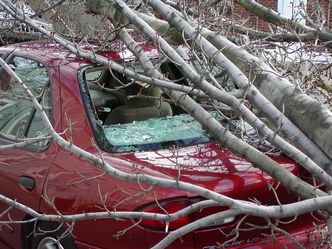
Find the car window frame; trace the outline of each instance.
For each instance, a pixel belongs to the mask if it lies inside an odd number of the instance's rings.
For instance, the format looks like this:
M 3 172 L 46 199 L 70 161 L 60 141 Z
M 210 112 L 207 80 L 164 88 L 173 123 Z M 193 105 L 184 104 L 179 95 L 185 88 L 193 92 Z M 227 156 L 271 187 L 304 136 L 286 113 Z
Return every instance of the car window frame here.
M 7 59 L 13 51 L 7 52 L 9 51 L 0 51 L 0 55 L 3 60 L 6 61 Z M 0 67 L 1 69 L 1 65 Z
M 4 53 L 5 55 L 5 59 L 3 59 L 6 63 L 10 63 L 14 57 L 19 57 L 35 61 L 39 63 L 46 68 L 49 78 L 49 79 L 45 86 L 47 85 L 51 90 L 51 111 L 49 119 L 51 124 L 53 125 L 54 123 L 53 108 L 53 98 L 52 83 L 50 71 L 46 63 L 43 62 L 37 59 L 30 56 L 28 56 L 22 53 L 17 52 L 17 54 L 15 50 L 12 50 L 12 51 L 8 53 Z M 47 150 L 51 145 L 53 141 L 53 137 L 51 136 L 47 145 L 42 147 L 36 146 L 33 144 L 29 144 L 25 146 L 19 148 L 21 149 L 33 152 L 43 152 Z M 27 141 L 23 139 L 13 139 L 0 133 L 0 143 L 4 145 L 7 145 L 20 142 Z M 29 128 L 30 128 L 33 118 L 36 112 L 36 109 L 37 108 L 33 107 L 34 111 L 32 112 L 34 113 L 31 117 L 27 123 L 26 129 L 25 133 L 27 133 Z
M 134 152 L 151 150 L 166 149 L 174 145 L 181 147 L 191 146 L 197 144 L 189 142 L 193 139 L 183 140 L 169 141 L 165 141 L 157 143 L 144 144 L 144 143 L 131 146 L 137 148 L 137 150 L 123 150 L 121 149 L 127 146 L 117 145 L 111 144 L 105 134 L 102 124 L 98 121 L 99 119 L 90 96 L 88 84 L 86 83 L 85 76 L 85 72 L 90 69 L 96 67 L 102 67 L 102 65 L 93 63 L 84 66 L 77 70 L 77 80 L 78 78 L 80 92 L 87 118 L 95 140 L 100 149 L 106 152 L 115 154 L 130 153 Z M 200 144 L 208 144 L 214 141 L 209 137 L 205 137 L 208 139 L 201 139 Z M 119 60 L 118 63 L 126 63 L 126 61 Z
M 93 63 L 88 65 L 84 66 L 77 70 L 77 78 L 78 80 L 81 97 L 84 105 L 85 113 L 86 111 L 88 121 L 93 134 L 98 146 L 98 147 L 107 152 L 110 152 L 115 153 L 114 150 L 114 146 L 110 143 L 109 142 L 104 133 L 102 126 L 97 121 L 97 114 L 95 110 L 91 99 L 88 95 L 89 91 L 88 86 L 85 82 L 84 75 L 85 75 L 85 71 L 98 65 Z

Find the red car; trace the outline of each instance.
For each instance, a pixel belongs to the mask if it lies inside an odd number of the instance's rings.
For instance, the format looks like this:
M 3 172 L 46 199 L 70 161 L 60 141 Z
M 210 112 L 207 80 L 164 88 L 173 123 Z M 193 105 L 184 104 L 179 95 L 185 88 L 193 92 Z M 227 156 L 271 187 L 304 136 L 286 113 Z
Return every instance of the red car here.
M 246 200 L 256 200 L 264 204 L 278 204 L 267 183 L 276 184 L 272 179 L 249 163 L 216 144 L 193 119 L 180 108 L 161 97 L 161 90 L 133 80 L 120 73 L 86 60 L 77 58 L 57 45 L 46 41 L 25 43 L 0 48 L 0 54 L 21 79 L 26 83 L 44 108 L 56 131 L 79 147 L 105 160 L 112 166 L 125 172 L 139 172 L 161 177 L 181 180 L 210 189 L 234 198 Z M 49 138 L 41 118 L 17 82 L 0 69 L 0 145 L 6 145 L 26 138 L 47 137 L 23 147 L 0 152 L 0 194 L 18 201 L 41 213 L 52 214 L 72 214 L 110 210 L 172 213 L 203 199 L 192 194 L 176 190 L 121 180 L 107 174 L 89 162 L 62 148 Z M 32 217 L 14 208 L 9 210 L 6 204 L 0 203 L 0 221 L 27 221 L 22 223 L 11 222 L 0 225 L 0 248 L 21 249 L 51 248 L 80 249 L 150 248 L 166 236 L 168 232 L 207 215 L 224 210 L 226 207 L 213 207 L 198 211 L 171 223 L 167 233 L 164 222 L 144 219 L 102 219 L 79 221 L 74 224 L 31 221 Z M 244 216 L 228 218 L 223 225 L 212 226 L 189 233 L 171 244 L 170 248 L 193 248 L 216 249 L 229 239 L 226 248 L 298 248 L 290 238 L 271 231 L 263 218 L 247 217 L 239 227 L 239 235 L 234 241 L 231 233 Z M 316 248 L 317 227 L 312 224 L 320 222 L 308 214 L 294 218 L 284 219 L 278 225 L 307 248 Z M 116 45 L 102 55 L 122 63 L 139 73 L 141 69 L 126 48 Z M 280 154 L 270 155 L 286 168 L 298 175 L 306 174 L 288 158 Z M 181 79 L 181 72 L 172 64 L 164 61 L 159 68 L 172 79 Z M 298 199 L 279 186 L 277 193 L 282 203 L 288 203 Z M 145 48 L 152 58 L 157 57 L 157 51 L 152 48 Z M 61 247 L 54 242 L 66 230 L 67 234 L 61 241 Z M 137 97 L 137 93 L 148 97 Z M 254 230 L 250 223 L 258 226 Z

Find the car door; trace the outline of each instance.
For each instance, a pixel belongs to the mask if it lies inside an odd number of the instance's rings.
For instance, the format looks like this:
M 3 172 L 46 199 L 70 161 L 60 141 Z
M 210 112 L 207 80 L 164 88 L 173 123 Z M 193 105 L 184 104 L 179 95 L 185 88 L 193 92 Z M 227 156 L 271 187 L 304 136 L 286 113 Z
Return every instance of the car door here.
M 15 148 L 7 150 L 0 150 L 0 194 L 10 198 L 31 208 L 38 211 L 40 199 L 45 177 L 55 157 L 57 151 L 57 147 L 48 136 L 48 131 L 45 127 L 38 113 L 33 106 L 31 101 L 25 93 L 17 81 L 0 68 L 0 145 L 8 145 L 18 142 L 27 141 L 28 138 L 34 138 L 35 142 L 31 143 L 19 148 Z M 39 102 L 52 122 L 52 82 L 50 79 L 50 73 L 47 67 L 35 60 L 27 58 L 23 56 L 13 55 L 8 58 L 7 62 L 14 71 L 25 83 L 37 98 Z M 17 249 L 21 248 L 20 231 L 21 225 L 10 222 L 9 223 L 0 225 L 0 248 L 10 248 Z M 13 208 L 9 209 L 9 206 L 0 202 L 0 221 L 21 221 L 27 218 L 25 213 Z

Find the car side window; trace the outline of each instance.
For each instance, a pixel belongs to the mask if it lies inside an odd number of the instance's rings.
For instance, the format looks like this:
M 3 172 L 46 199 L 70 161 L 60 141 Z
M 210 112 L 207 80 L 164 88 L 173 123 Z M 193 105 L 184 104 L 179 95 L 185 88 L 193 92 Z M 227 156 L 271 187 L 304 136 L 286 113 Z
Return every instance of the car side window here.
M 33 138 L 47 135 L 47 130 L 44 125 L 39 114 L 33 106 L 32 102 L 22 88 L 18 81 L 9 75 L 4 69 L 0 69 L 0 135 L 14 140 L 18 140 L 28 138 Z M 51 100 L 50 83 L 48 71 L 46 67 L 37 61 L 17 56 L 15 56 L 8 63 L 13 70 L 26 85 L 42 106 L 49 118 L 51 115 Z M 43 147 L 47 145 L 48 141 L 44 141 L 36 145 Z

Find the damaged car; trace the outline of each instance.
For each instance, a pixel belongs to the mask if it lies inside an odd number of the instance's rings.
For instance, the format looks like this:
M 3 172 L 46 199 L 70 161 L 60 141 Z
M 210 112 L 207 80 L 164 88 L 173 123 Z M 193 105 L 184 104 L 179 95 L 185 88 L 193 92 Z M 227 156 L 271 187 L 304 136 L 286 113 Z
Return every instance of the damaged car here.
M 139 173 L 171 179 L 178 179 L 180 170 L 180 180 L 241 200 L 257 200 L 263 205 L 295 202 L 298 198 L 280 185 L 275 191 L 281 200 L 276 199 L 269 186 L 277 182 L 250 163 L 234 154 L 214 141 L 197 121 L 164 95 L 162 89 L 130 78 L 126 75 L 90 61 L 76 57 L 60 46 L 48 41 L 37 41 L 1 47 L 0 54 L 15 72 L 26 84 L 42 106 L 56 132 L 78 147 L 101 158 L 113 167 L 127 173 Z M 106 211 L 137 211 L 170 214 L 203 200 L 202 197 L 183 191 L 122 180 L 106 173 L 89 161 L 61 147 L 50 137 L 40 115 L 15 79 L 9 76 L 5 78 L 5 72 L 2 68 L 0 74 L 0 146 L 37 138 L 44 138 L 20 148 L 0 151 L 0 194 L 17 201 L 40 213 L 69 215 Z M 0 238 L 0 247 L 10 249 L 34 249 L 49 248 L 82 249 L 151 248 L 170 232 L 216 212 L 228 209 L 222 206 L 209 207 L 182 217 L 167 224 L 162 221 L 146 219 L 91 219 L 68 223 L 60 223 L 34 220 L 31 215 L 0 202 L 1 221 L 7 222 L 1 225 Z M 277 226 L 286 233 L 271 233 L 264 218 L 237 216 L 226 218 L 223 223 L 201 228 L 189 233 L 172 243 L 168 248 L 197 248 L 212 249 L 224 247 L 233 249 L 240 248 L 297 248 L 291 238 L 295 239 L 306 248 L 316 248 L 315 237 L 319 232 L 320 221 L 309 213 L 280 221 Z M 138 73 L 144 71 L 125 46 L 115 46 L 99 53 L 105 57 L 123 64 Z M 281 153 L 267 153 L 270 157 L 296 175 L 306 177 L 307 173 L 291 160 Z M 166 60 L 161 63 L 160 70 L 171 79 L 190 85 L 175 65 Z M 156 49 L 146 46 L 145 51 L 153 58 L 159 57 Z M 241 225 L 235 241 L 228 236 Z M 223 117 L 217 112 L 211 113 L 223 123 Z

